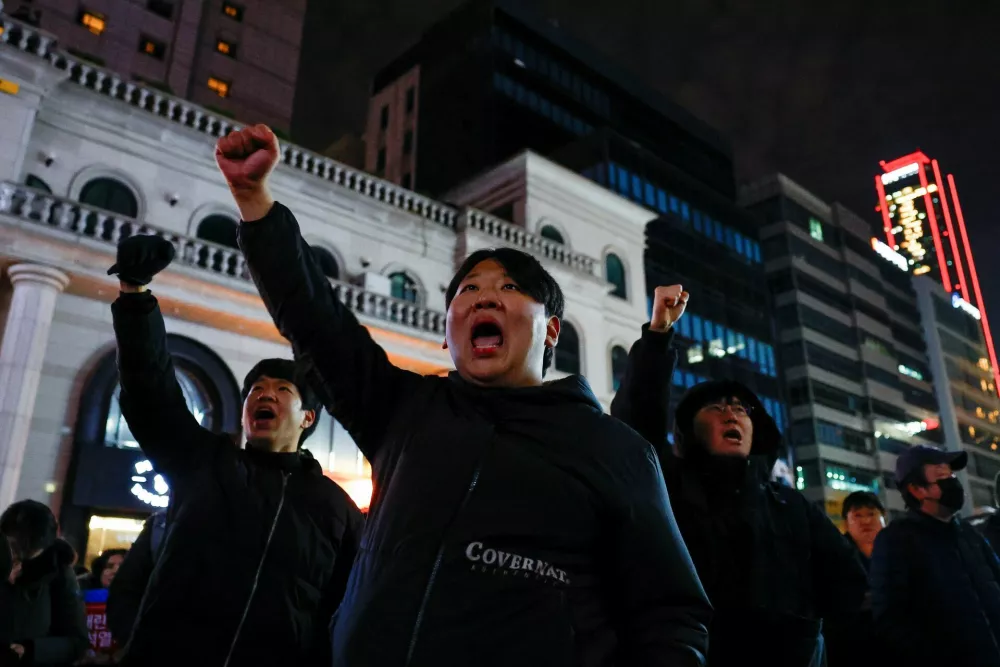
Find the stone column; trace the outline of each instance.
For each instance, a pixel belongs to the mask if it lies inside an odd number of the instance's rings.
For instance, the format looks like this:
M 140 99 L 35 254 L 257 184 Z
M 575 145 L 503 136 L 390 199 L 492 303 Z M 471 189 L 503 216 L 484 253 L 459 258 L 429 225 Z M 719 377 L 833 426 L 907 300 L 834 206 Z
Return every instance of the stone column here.
M 0 344 L 0 511 L 16 500 L 19 481 L 47 344 L 57 298 L 69 281 L 69 277 L 59 270 L 42 265 L 21 263 L 10 267 L 7 272 L 14 287 L 9 312 Z

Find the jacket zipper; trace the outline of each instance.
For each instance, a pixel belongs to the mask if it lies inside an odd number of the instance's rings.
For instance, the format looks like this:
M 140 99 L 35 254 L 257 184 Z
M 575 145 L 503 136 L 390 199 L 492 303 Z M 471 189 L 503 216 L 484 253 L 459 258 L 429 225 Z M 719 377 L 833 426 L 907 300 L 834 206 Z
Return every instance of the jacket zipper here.
M 446 543 L 446 534 L 439 547 L 418 611 L 412 632 L 404 667 L 408 667 L 413 657 L 419 632 L 434 583 L 442 562 Z M 481 458 L 475 469 L 469 485 L 456 514 L 456 520 L 468 502 L 477 484 L 483 462 Z
M 229 651 L 222 667 L 228 667 L 240 636 L 259 583 L 259 578 L 281 514 L 285 498 L 289 473 L 282 472 L 282 488 L 278 506 L 254 577 L 251 590 L 235 633 L 233 637 Z

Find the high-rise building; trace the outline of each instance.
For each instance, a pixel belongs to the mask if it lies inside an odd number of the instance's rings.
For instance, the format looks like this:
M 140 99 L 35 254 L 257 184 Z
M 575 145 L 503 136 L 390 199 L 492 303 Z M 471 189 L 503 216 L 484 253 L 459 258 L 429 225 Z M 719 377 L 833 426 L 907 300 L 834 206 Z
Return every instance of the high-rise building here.
M 565 232 L 519 204 L 523 193 L 513 184 L 474 195 L 455 186 L 526 149 L 539 152 L 653 212 L 655 219 L 646 229 L 645 300 L 657 285 L 681 283 L 692 295 L 687 316 L 680 323 L 678 342 L 683 349 L 676 378 L 675 397 L 699 380 L 728 377 L 740 380 L 758 392 L 781 426 L 785 422 L 770 316 L 770 307 L 755 221 L 735 203 L 735 179 L 729 145 L 719 133 L 673 103 L 649 91 L 561 31 L 518 10 L 503 0 L 472 0 L 428 30 L 420 41 L 375 76 L 366 131 L 366 169 L 391 180 L 458 202 L 470 202 L 553 242 L 574 245 Z M 636 269 L 611 245 L 602 251 L 602 271 L 621 299 L 631 300 L 638 296 L 625 288 Z
M 53 35 L 69 54 L 84 61 L 110 69 L 126 79 L 141 82 L 247 123 L 266 123 L 281 131 L 290 128 L 306 4 L 306 0 L 116 0 L 16 0 L 5 4 L 5 11 Z
M 901 496 L 893 489 L 894 457 L 914 443 L 935 444 L 943 442 L 930 365 L 910 277 L 900 256 L 873 237 L 870 225 L 840 204 L 828 204 L 781 174 L 744 188 L 740 197 L 745 206 L 762 219 L 761 237 L 768 283 L 772 292 L 791 424 L 786 435 L 794 451 L 797 486 L 812 500 L 824 502 L 830 518 L 839 523 L 842 501 L 850 491 L 867 490 L 883 494 L 891 513 L 905 509 Z M 882 260 L 887 251 L 897 260 L 893 264 Z
M 981 325 L 987 358 L 994 386 L 1000 383 L 1000 371 L 972 251 L 953 174 L 943 175 L 938 161 L 918 151 L 888 162 L 880 162 L 884 173 L 874 177 L 887 245 L 905 255 L 913 275 L 928 275 L 938 282 L 950 296 L 952 305 L 973 315 Z

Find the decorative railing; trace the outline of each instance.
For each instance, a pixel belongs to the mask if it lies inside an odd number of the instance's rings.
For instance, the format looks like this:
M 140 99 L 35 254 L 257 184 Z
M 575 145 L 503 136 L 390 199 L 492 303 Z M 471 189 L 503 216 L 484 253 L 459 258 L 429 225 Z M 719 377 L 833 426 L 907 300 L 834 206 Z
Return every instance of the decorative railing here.
M 534 234 L 519 226 L 472 208 L 468 208 L 463 211 L 459 227 L 461 229 L 473 229 L 495 238 L 505 244 L 522 249 L 532 254 L 558 262 L 589 275 L 595 275 L 596 260 L 586 255 L 573 252 L 564 245 Z
M 239 250 L 159 229 L 137 220 L 10 182 L 0 182 L 0 216 L 8 215 L 44 228 L 76 237 L 88 238 L 114 249 L 122 239 L 134 234 L 157 235 L 173 243 L 177 252 L 175 262 L 218 276 L 239 280 L 250 290 L 254 289 L 243 255 Z M 446 314 L 385 295 L 374 293 L 357 286 L 337 281 L 330 281 L 336 297 L 354 313 L 439 335 L 444 335 Z
M 45 58 L 49 55 L 56 42 L 55 36 L 25 23 L 16 20 L 6 15 L 0 14 L 0 43 L 7 43 L 25 52 Z

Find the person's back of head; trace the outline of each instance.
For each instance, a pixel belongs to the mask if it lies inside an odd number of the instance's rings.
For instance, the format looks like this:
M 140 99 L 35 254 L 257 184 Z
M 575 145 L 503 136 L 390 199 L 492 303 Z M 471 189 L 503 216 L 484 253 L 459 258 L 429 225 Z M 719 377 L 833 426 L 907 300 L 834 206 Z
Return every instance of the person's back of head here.
M 23 500 L 12 504 L 0 516 L 0 533 L 7 539 L 15 560 L 23 561 L 31 559 L 54 544 L 57 538 L 58 526 L 55 518 L 50 508 L 42 503 L 32 500 Z

